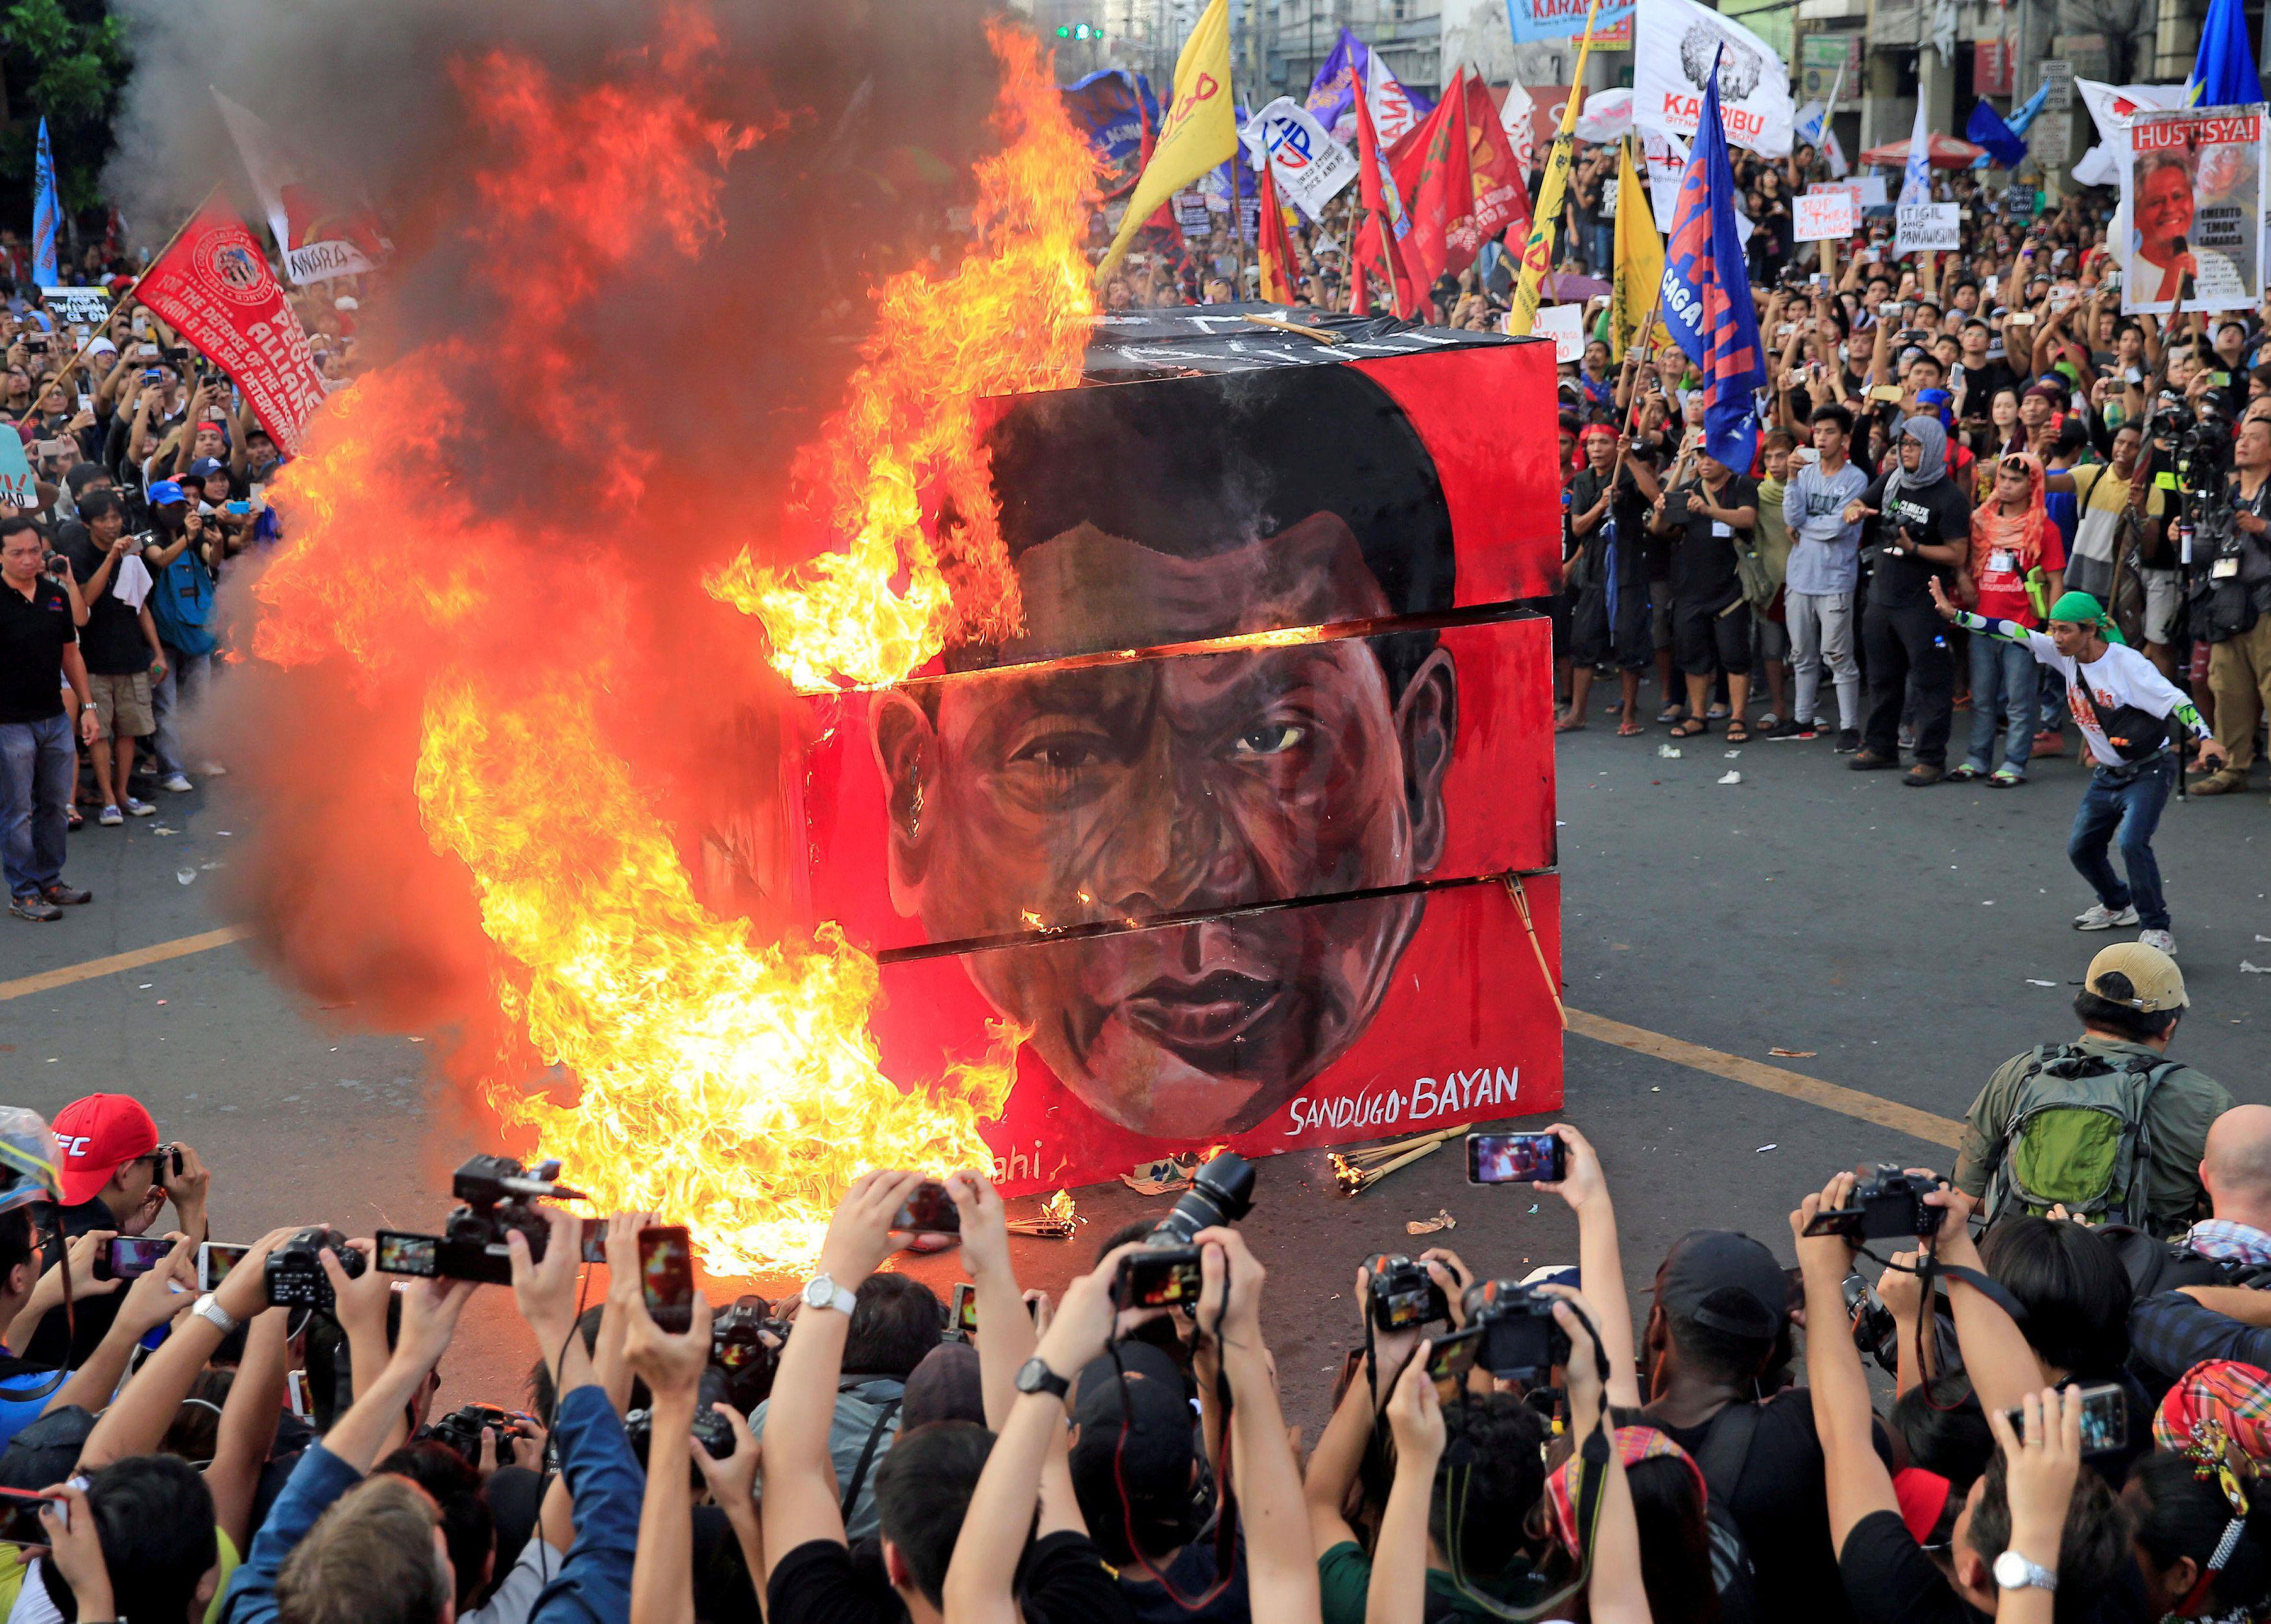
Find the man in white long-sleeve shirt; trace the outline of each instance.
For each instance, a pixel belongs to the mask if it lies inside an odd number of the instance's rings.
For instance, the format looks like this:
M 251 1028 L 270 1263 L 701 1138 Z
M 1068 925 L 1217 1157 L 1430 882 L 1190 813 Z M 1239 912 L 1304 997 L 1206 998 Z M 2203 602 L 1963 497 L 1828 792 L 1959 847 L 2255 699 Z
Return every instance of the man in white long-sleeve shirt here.
M 2171 720 L 2198 741 L 2201 770 L 2228 758 L 2192 704 L 2143 654 L 2122 644 L 2103 605 L 2084 592 L 2068 592 L 2051 606 L 2047 635 L 2005 620 L 1958 610 L 1936 578 L 1931 584 L 1932 600 L 1942 617 L 1974 633 L 2025 644 L 2041 664 L 2059 671 L 2067 679 L 2069 707 L 2095 765 L 2070 836 L 2068 858 L 2096 893 L 2098 901 L 2074 920 L 2076 929 L 2100 930 L 2141 923 L 2141 941 L 2172 956 L 2178 951 L 2150 840 L 2181 767 L 2168 741 Z M 2117 875 L 2106 853 L 2117 830 L 2128 883 Z
M 1791 540 L 1783 595 L 1792 667 L 1797 675 L 1793 715 L 1800 739 L 1814 737 L 1821 726 L 1817 704 L 1825 661 L 1835 682 L 1839 712 L 1838 750 L 1848 754 L 1858 749 L 1861 704 L 1859 670 L 1855 656 L 1855 596 L 1858 586 L 1861 524 L 1843 521 L 1843 509 L 1866 491 L 1870 478 L 1847 458 L 1853 418 L 1848 408 L 1830 402 L 1814 409 L 1809 421 L 1815 458 L 1795 471 L 1783 497 L 1783 510 Z

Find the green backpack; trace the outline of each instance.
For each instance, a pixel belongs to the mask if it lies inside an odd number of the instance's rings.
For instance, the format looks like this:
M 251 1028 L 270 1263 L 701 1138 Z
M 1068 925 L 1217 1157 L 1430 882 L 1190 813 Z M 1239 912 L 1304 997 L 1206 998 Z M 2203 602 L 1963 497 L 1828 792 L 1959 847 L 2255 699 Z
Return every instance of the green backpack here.
M 1985 1217 L 1989 1223 L 2017 1211 L 2042 1217 L 2055 1204 L 2088 1221 L 2147 1226 L 2151 1145 L 2146 1114 L 2153 1093 L 2178 1063 L 2128 1055 L 2118 1061 L 2062 1045 L 2038 1047 L 2029 1058 L 2028 1070 L 2003 1130 L 1999 1159 L 1986 1193 Z

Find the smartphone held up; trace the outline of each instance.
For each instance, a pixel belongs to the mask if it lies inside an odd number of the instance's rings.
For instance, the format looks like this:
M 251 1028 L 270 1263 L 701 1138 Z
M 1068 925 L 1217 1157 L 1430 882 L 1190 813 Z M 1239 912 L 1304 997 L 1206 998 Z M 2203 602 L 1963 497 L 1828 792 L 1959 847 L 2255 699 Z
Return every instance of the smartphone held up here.
M 1566 1147 L 1558 1135 L 1548 1132 L 1533 1134 L 1472 1133 L 1465 1136 L 1468 1182 L 1475 1184 L 1559 1182 L 1567 1178 Z

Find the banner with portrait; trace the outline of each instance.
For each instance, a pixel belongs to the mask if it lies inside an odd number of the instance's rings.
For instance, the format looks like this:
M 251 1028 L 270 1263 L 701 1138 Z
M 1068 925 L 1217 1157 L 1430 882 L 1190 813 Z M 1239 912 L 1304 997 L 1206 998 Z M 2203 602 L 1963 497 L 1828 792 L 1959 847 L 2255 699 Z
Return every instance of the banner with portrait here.
M 748 913 L 786 906 L 797 928 L 830 920 L 881 963 L 882 1003 L 872 1024 L 890 1075 L 918 1078 L 987 1053 L 1001 1029 L 1025 1031 L 1016 1089 L 987 1135 L 1009 1192 L 1106 1178 L 1158 1155 L 1227 1144 L 1251 1156 L 1552 1109 L 1560 1101 L 1561 1032 L 1551 980 L 1559 956 L 1550 626 L 1511 600 L 1544 590 L 1560 551 L 1557 448 L 1533 430 L 1554 385 L 1551 346 L 1476 335 L 1350 332 L 1332 348 L 1212 332 L 1199 312 L 1174 313 L 1175 335 L 1092 346 L 1090 376 L 1142 364 L 1133 380 L 1004 399 L 986 436 L 1003 547 L 1021 586 L 1024 629 L 1000 643 L 953 644 L 934 668 L 878 692 L 819 697 L 777 749 L 752 752 L 751 816 L 712 832 L 711 850 L 732 853 Z M 1151 361 L 1167 349 L 1235 369 L 1162 378 Z
M 2138 112 L 2129 125 L 2129 144 L 2121 155 L 2121 205 L 2113 240 L 2123 273 L 2123 311 L 2165 313 L 2178 308 L 2210 313 L 2253 308 L 2263 290 L 2263 227 L 2271 197 L 2265 159 L 2266 107 L 2259 105 Z

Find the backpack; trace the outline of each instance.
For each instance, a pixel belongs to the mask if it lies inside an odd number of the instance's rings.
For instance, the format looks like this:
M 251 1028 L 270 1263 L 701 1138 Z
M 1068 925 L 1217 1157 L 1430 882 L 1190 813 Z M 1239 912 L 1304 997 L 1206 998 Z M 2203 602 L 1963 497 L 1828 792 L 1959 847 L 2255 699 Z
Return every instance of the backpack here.
M 2164 1239 L 2127 1225 L 2109 1225 L 2098 1232 L 2122 1265 L 2130 1280 L 2135 1300 L 2190 1286 L 2264 1287 L 2271 1285 L 2271 1267 L 2210 1257 L 2193 1250 L 2180 1239 Z
M 1723 1624 L 1753 1624 L 1758 1616 L 1754 1564 L 1739 1523 L 1731 1511 L 1731 1500 L 1745 1469 L 1762 1408 L 1756 1404 L 1729 1404 L 1713 1419 L 1701 1447 L 1693 1452 L 1707 1487 L 1706 1519 L 1715 1587 L 1719 1593 Z
M 2027 1071 L 2001 1134 L 1999 1157 L 1986 1191 L 1984 1214 L 1988 1224 L 2017 1211 L 2041 1217 L 2059 1203 L 2071 1215 L 2094 1222 L 2148 1226 L 2148 1185 L 2151 1146 L 2146 1114 L 2153 1093 L 2178 1063 L 2125 1055 L 2119 1062 L 2062 1045 L 2037 1047 L 2027 1059 Z

